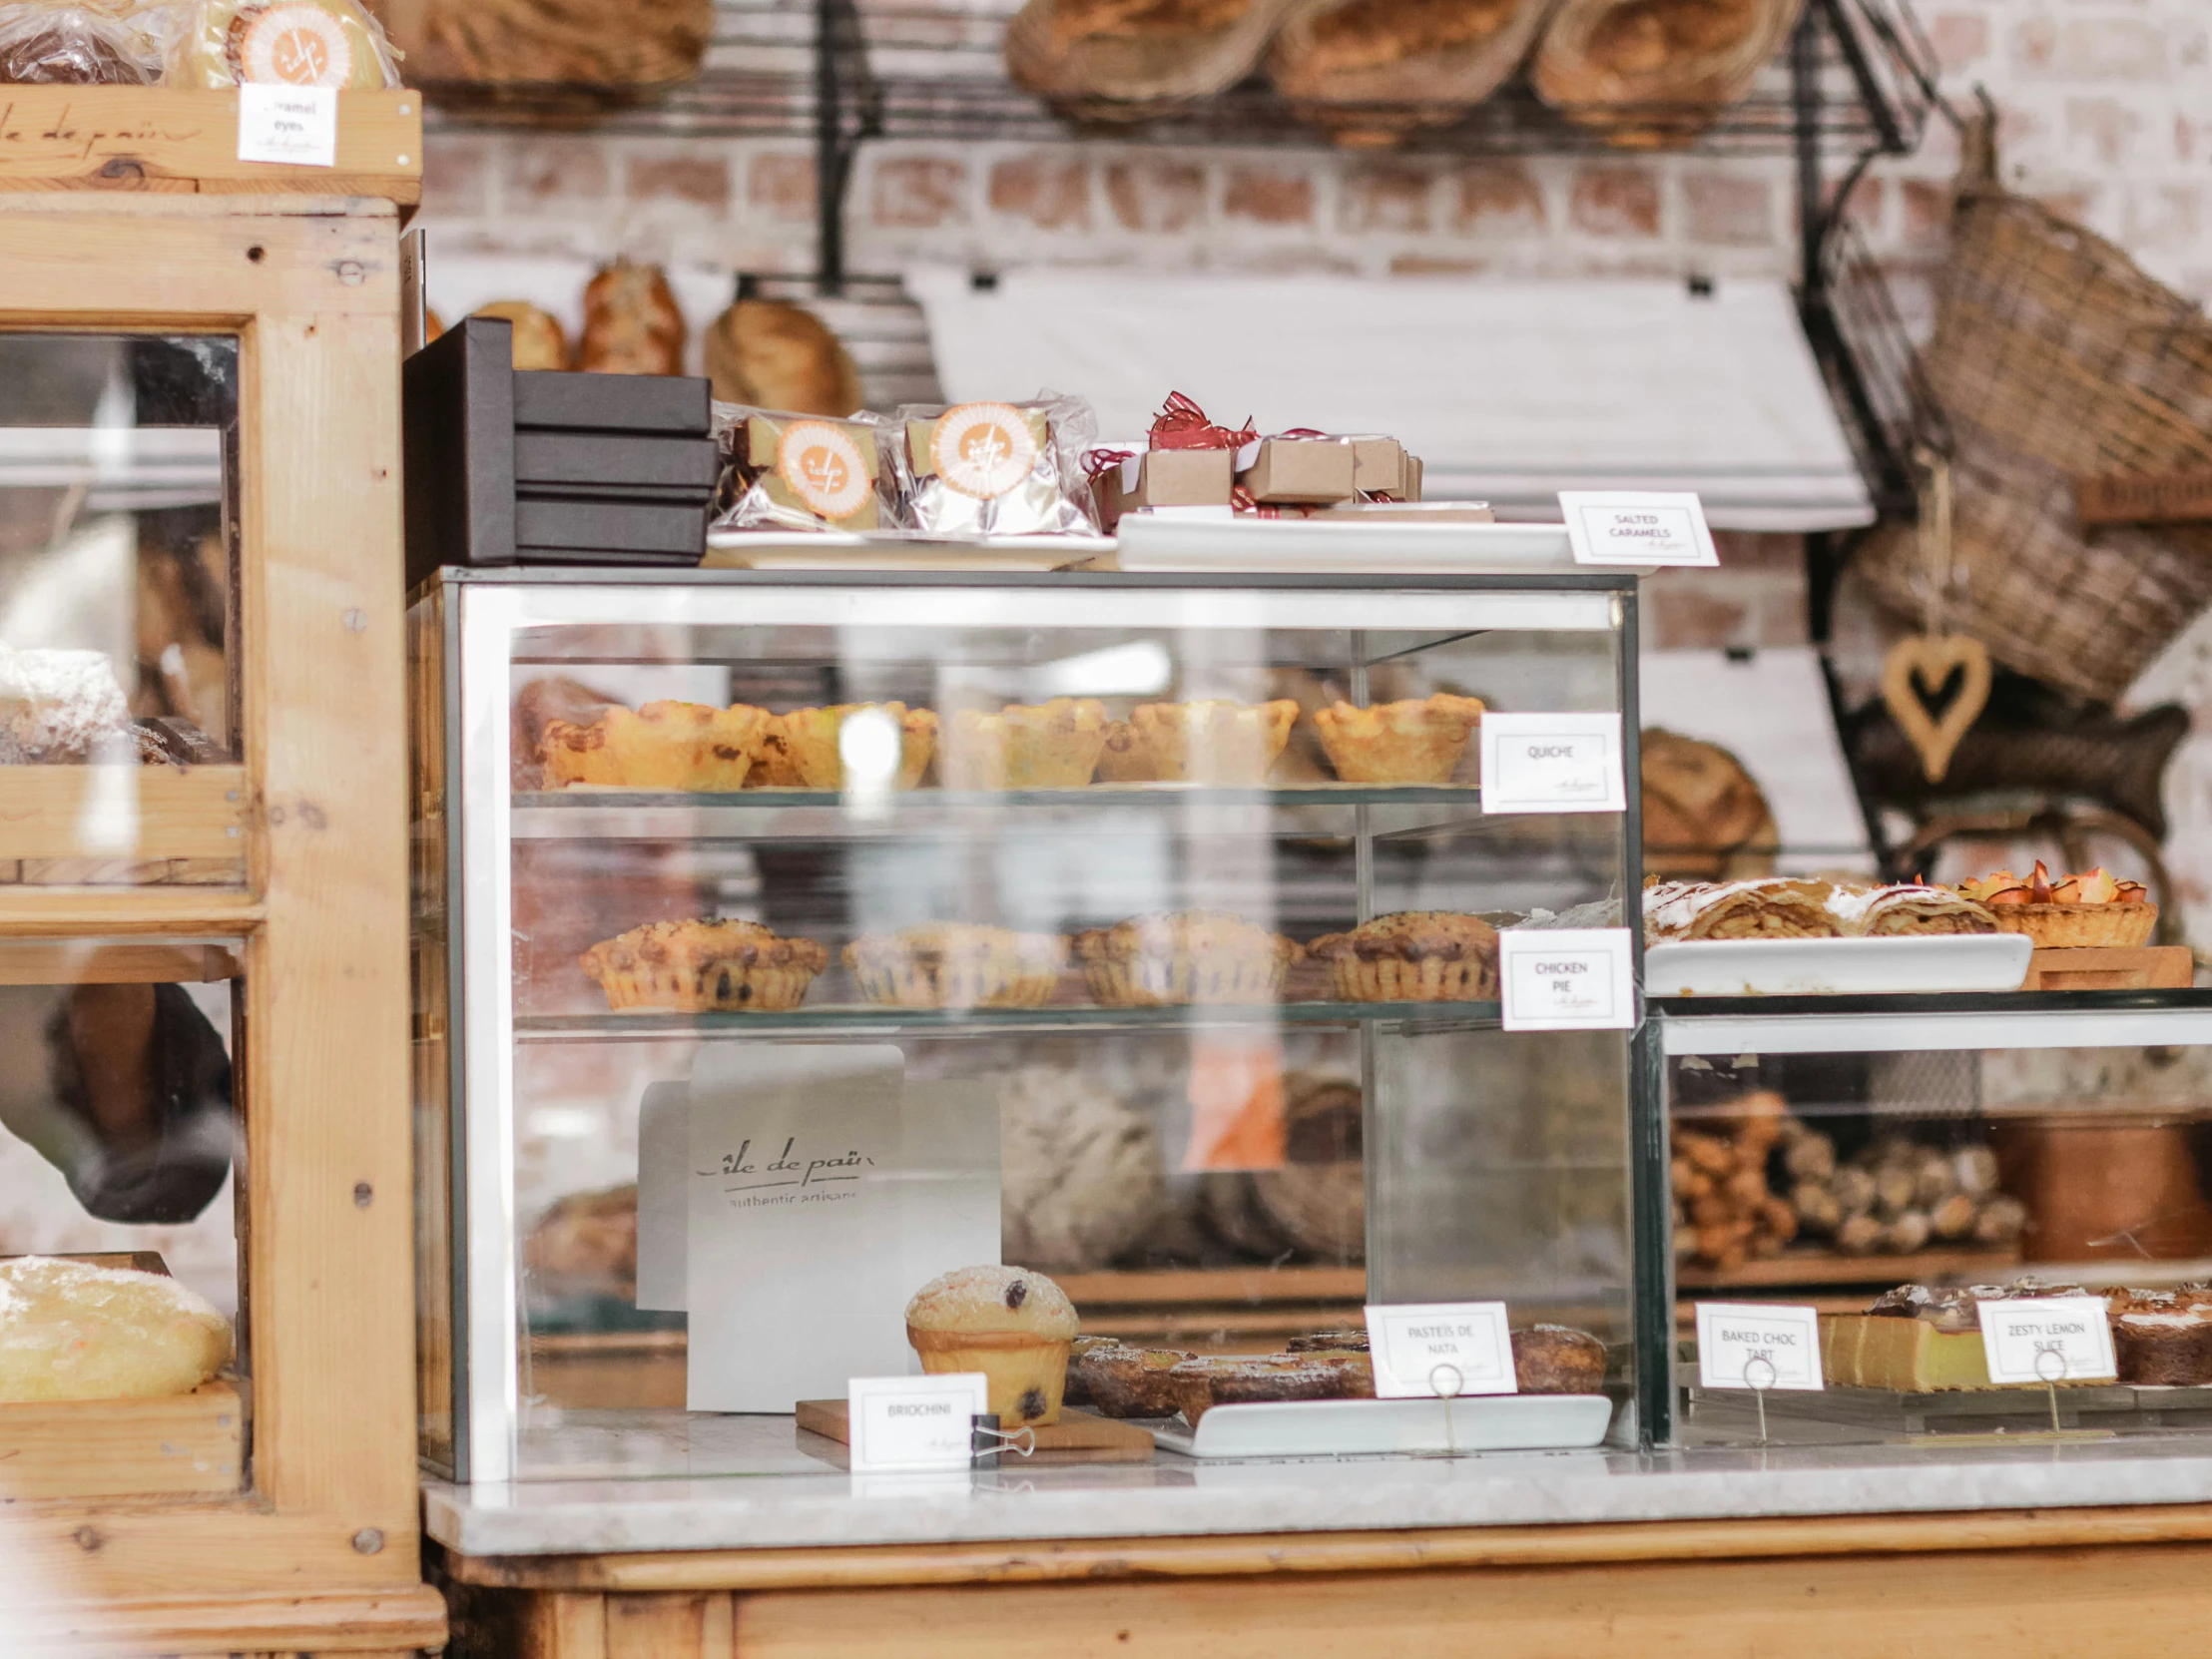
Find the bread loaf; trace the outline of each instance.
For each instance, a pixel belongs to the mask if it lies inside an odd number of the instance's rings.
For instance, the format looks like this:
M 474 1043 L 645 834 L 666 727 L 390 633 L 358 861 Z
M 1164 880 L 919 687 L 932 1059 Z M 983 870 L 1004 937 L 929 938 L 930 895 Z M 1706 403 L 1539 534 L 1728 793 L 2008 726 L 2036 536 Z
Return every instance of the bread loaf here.
M 1641 734 L 1641 770 L 1644 855 L 1646 871 L 1673 878 L 1716 881 L 1748 879 L 1772 874 L 1777 843 L 1776 826 L 1764 795 L 1737 758 L 1722 747 L 1650 727 Z
M 473 315 L 509 320 L 513 324 L 512 366 L 518 370 L 565 370 L 571 366 L 566 332 L 552 314 L 524 300 L 493 300 L 475 309 Z
M 385 17 L 396 44 L 405 52 L 409 85 L 531 87 L 622 93 L 686 82 L 697 75 L 713 30 L 713 0 L 632 0 L 621 7 L 568 0 L 384 0 Z
M 583 329 L 578 351 L 578 368 L 588 372 L 630 374 L 681 375 L 687 326 L 663 271 L 658 266 L 633 264 L 620 258 L 596 274 L 585 288 Z
M 66 1259 L 30 1256 L 0 1261 L 0 1401 L 126 1398 L 185 1393 L 213 1378 L 232 1356 L 230 1323 L 201 1297 L 164 1275 L 102 1267 Z
M 1420 127 L 1448 125 L 1496 90 L 1522 61 L 1554 0 L 1298 0 L 1269 53 L 1268 74 L 1304 117 L 1330 130 L 1341 145 L 1372 147 L 1395 144 Z
M 838 337 L 812 312 L 797 304 L 774 300 L 741 299 L 723 312 L 708 329 L 705 340 L 705 367 L 718 401 L 840 419 L 857 412 L 864 402 L 857 369 Z
M 1804 0 L 1563 0 L 1534 58 L 1530 79 L 1538 95 L 1573 121 L 1603 131 L 1608 142 L 1620 148 L 1673 148 L 1689 143 L 1729 105 L 1744 96 L 1762 67 L 1774 57 L 1795 25 Z
M 1122 122 L 1155 118 L 1183 103 L 1219 94 L 1250 74 L 1292 0 L 1030 0 L 1008 27 L 1004 51 L 1010 79 L 1077 120 Z

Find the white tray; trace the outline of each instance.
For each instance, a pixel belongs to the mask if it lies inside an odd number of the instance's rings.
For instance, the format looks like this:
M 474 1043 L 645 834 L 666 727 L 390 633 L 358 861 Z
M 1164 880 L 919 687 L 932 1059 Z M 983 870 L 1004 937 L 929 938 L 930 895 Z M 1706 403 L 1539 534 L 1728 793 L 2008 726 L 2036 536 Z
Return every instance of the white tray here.
M 1613 1402 L 1605 1395 L 1501 1394 L 1443 1400 L 1435 1398 L 1289 1401 L 1215 1406 L 1206 1411 L 1194 1431 L 1177 1418 L 1149 1425 L 1157 1447 L 1201 1459 L 1500 1451 L 1589 1447 L 1601 1444 L 1612 1419 Z
M 1650 996 L 1703 996 L 1975 992 L 2019 990 L 2026 976 L 2033 944 L 2025 934 L 1966 935 L 1670 941 L 1648 946 L 1644 957 L 1644 990 Z
M 1410 523 L 1401 521 L 1377 524 L 1291 519 L 1188 519 L 1138 514 L 1127 515 L 1118 526 L 1117 562 L 1123 571 L 1148 572 L 1426 574 L 1573 569 L 1574 561 L 1565 528 L 1557 524 Z
M 1111 537 L 1027 535 L 957 540 L 926 538 L 903 532 L 860 534 L 835 532 L 806 533 L 719 530 L 709 532 L 702 568 L 748 568 L 768 570 L 989 570 L 1048 571 L 1111 555 L 1116 545 Z

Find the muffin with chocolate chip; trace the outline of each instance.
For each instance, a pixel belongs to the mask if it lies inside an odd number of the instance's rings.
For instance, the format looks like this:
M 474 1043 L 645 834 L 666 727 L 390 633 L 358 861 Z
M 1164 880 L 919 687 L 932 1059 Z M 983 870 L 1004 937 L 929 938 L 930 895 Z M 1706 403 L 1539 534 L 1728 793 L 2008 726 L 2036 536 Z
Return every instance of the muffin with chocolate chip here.
M 914 1295 L 905 1312 L 908 1339 L 928 1374 L 982 1373 L 988 1381 L 988 1409 L 998 1415 L 1003 1430 L 1057 1422 L 1062 1403 L 1071 1345 L 1078 1331 L 1078 1316 L 1062 1290 L 1048 1278 L 1018 1267 L 984 1265 L 956 1270 L 933 1280 Z

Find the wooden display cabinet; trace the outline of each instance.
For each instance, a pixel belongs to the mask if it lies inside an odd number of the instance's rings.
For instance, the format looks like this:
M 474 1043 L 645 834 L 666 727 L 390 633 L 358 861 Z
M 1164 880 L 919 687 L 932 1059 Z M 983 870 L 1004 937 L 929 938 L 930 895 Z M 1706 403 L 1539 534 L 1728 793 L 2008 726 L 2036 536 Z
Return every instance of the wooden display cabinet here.
M 417 1650 L 444 1640 L 442 1601 L 420 1582 L 412 1342 L 401 525 L 398 414 L 399 225 L 420 184 L 420 100 L 411 93 L 342 94 L 337 166 L 329 171 L 238 162 L 235 93 L 11 86 L 0 121 L 0 335 L 213 336 L 236 340 L 235 442 L 229 452 L 228 760 L 201 765 L 10 767 L 0 772 L 0 984 L 231 982 L 242 1375 L 178 1398 L 0 1408 L 0 1554 L 7 1579 L 56 1598 L 29 1611 L 71 1651 L 194 1653 Z M 92 836 L 89 800 L 123 774 L 133 796 L 129 834 Z M 148 1467 L 186 1442 L 185 1467 Z

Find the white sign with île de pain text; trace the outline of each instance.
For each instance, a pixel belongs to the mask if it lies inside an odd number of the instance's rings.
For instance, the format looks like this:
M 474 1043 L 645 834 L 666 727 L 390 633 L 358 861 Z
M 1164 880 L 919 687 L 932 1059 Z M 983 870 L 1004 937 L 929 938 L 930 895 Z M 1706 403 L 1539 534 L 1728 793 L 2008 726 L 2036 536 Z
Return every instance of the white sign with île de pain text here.
M 849 1467 L 854 1472 L 959 1469 L 972 1464 L 974 1418 L 987 1412 L 987 1378 L 979 1372 L 911 1377 L 849 1379 L 847 1386 Z
M 1701 1384 L 1707 1388 L 1821 1390 L 1824 1386 L 1817 1309 L 1806 1306 L 1701 1303 L 1696 1305 L 1697 1339 Z
M 1479 726 L 1482 808 L 1486 814 L 1515 814 L 1624 811 L 1626 806 L 1621 717 L 1617 712 L 1505 714 L 1486 711 Z
M 339 94 L 335 88 L 248 83 L 236 87 L 239 103 L 238 160 L 330 168 L 335 166 Z
M 1631 936 L 1626 928 L 1572 929 L 1509 927 L 1498 933 L 1501 1021 L 1504 1030 L 1629 1028 L 1635 1021 Z
M 1977 1308 L 1987 1367 L 1993 1383 L 2018 1384 L 2115 1380 L 2116 1362 L 2105 1302 L 2096 1296 L 1981 1301 Z
M 1438 1397 L 1517 1392 L 1506 1306 L 1502 1301 L 1469 1303 L 1412 1305 L 1368 1305 L 1365 1310 L 1377 1395 L 1381 1398 Z
M 1577 564 L 1616 566 L 1718 566 L 1718 554 L 1696 493 L 1563 491 L 1557 493 Z

